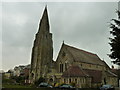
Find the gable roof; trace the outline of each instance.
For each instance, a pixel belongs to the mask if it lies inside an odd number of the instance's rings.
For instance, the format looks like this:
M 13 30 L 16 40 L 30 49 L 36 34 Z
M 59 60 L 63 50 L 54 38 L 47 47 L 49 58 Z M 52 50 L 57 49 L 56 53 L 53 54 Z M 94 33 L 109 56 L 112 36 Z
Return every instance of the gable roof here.
M 92 83 L 101 83 L 102 77 L 102 71 L 97 70 L 83 69 L 78 66 L 70 66 L 67 71 L 63 72 L 62 78 L 63 77 L 69 77 L 67 78 L 74 77 L 91 77 L 92 79 Z
M 82 77 L 89 76 L 78 66 L 71 66 L 63 73 L 62 77 Z
M 105 65 L 102 61 L 97 55 L 90 52 L 85 51 L 71 46 L 64 44 L 63 43 L 63 48 L 66 48 L 71 54 L 71 55 L 73 58 L 75 62 L 81 62 L 93 64 L 98 65 Z

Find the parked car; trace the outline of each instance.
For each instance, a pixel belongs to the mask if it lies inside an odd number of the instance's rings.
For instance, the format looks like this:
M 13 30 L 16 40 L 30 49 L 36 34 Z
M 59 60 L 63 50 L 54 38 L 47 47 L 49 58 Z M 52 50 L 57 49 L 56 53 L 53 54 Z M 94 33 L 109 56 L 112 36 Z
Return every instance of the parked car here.
M 54 87 L 49 84 L 44 82 L 41 83 L 38 85 L 38 88 L 43 87 L 49 88 L 53 88 Z
M 68 84 L 65 84 L 61 85 L 57 88 L 64 89 L 75 90 L 75 87 L 72 86 Z
M 100 86 L 100 90 L 115 90 L 115 88 L 111 85 L 103 85 L 101 88 Z

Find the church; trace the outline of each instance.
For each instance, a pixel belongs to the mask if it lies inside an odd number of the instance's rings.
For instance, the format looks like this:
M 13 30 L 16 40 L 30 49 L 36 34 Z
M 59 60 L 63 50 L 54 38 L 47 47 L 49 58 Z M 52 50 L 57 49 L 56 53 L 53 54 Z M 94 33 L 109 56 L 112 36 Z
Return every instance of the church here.
M 63 42 L 61 48 L 57 57 L 56 61 L 53 61 L 53 48 L 52 33 L 50 33 L 50 29 L 49 22 L 47 7 L 45 7 L 42 17 L 40 21 L 39 28 L 35 38 L 32 50 L 31 61 L 31 65 L 30 76 L 29 78 L 31 83 L 33 84 L 41 77 L 45 78 L 46 82 L 52 84 L 57 84 L 55 83 L 63 84 L 61 83 L 69 84 L 74 83 L 76 87 L 80 88 L 99 87 L 103 84 L 109 84 L 115 86 L 117 86 L 117 75 L 113 73 L 112 73 L 110 68 L 106 63 L 106 62 L 100 59 L 97 54 L 92 53 L 85 50 L 80 49 L 73 46 L 71 46 Z

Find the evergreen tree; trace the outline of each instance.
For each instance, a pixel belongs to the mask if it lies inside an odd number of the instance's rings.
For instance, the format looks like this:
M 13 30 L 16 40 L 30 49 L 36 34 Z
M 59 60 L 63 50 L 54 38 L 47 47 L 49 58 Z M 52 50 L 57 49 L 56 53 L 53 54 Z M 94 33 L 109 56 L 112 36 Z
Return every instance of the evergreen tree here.
M 110 26 L 111 29 L 110 34 L 114 37 L 110 38 L 108 39 L 110 39 L 110 43 L 109 43 L 111 47 L 111 54 L 109 54 L 109 57 L 112 59 L 114 59 L 114 61 L 111 61 L 115 64 L 120 65 L 120 11 L 117 11 L 118 17 L 118 19 L 112 19 Z M 112 23 L 112 21 L 113 21 L 113 22 Z

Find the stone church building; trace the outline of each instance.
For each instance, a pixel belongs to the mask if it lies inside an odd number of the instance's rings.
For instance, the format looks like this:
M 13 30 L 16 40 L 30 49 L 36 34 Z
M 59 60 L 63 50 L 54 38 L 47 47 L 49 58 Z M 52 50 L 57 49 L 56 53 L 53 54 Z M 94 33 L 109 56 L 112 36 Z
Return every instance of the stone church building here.
M 47 7 L 45 7 L 42 18 L 41 18 L 39 26 L 39 29 L 36 35 L 36 36 L 32 50 L 31 67 L 30 75 L 30 79 L 31 83 L 33 83 L 38 80 L 39 80 L 40 77 L 42 77 L 46 79 L 46 82 L 53 84 L 58 83 L 64 83 L 69 84 L 74 83 L 77 85 L 75 86 L 81 88 L 94 87 L 98 87 L 103 84 L 109 84 L 115 86 L 117 85 L 117 75 L 116 75 L 109 70 L 111 70 L 109 66 L 107 65 L 105 61 L 101 60 L 96 54 L 83 50 L 82 50 L 66 44 L 63 42 L 56 61 L 53 61 L 53 46 L 52 35 L 50 32 L 49 20 L 48 16 Z

